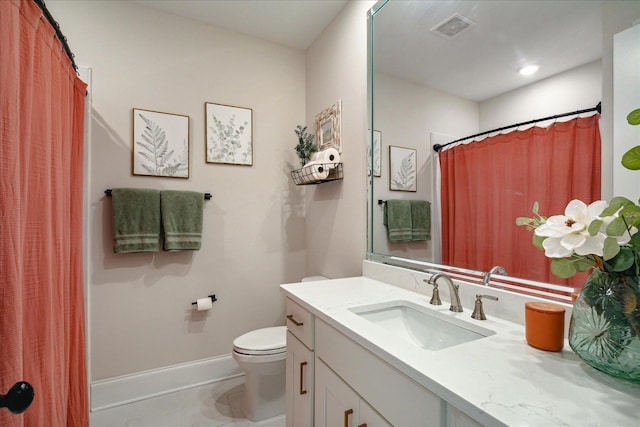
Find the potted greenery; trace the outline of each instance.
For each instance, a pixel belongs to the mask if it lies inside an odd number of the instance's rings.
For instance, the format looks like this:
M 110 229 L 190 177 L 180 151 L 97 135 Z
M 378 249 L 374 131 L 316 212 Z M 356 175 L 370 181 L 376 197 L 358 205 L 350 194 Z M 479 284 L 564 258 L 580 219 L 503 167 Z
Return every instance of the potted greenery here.
M 315 136 L 306 132 L 307 127 L 298 125 L 294 131 L 298 138 L 298 143 L 295 148 L 297 154 L 299 158 L 301 163 L 301 168 L 310 161 L 311 157 L 317 150 L 316 144 L 313 141 Z

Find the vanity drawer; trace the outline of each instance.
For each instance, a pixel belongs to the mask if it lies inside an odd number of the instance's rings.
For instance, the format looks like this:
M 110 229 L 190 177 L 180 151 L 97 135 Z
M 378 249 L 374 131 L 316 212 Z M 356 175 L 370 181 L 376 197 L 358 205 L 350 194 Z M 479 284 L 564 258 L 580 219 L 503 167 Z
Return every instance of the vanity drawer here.
M 307 310 L 290 299 L 287 299 L 286 304 L 286 327 L 308 348 L 313 350 L 314 346 L 314 316 Z

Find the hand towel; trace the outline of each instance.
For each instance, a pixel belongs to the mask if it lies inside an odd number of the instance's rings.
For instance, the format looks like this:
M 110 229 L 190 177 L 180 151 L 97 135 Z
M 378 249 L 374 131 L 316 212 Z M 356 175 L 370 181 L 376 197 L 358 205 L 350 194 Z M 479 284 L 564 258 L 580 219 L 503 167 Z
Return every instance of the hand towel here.
M 125 188 L 114 188 L 112 192 L 112 203 L 113 225 L 115 243 L 114 248 L 114 253 L 125 253 L 158 251 L 160 247 L 160 233 L 161 229 L 160 214 L 160 192 L 156 190 Z
M 411 240 L 415 241 L 424 240 L 431 240 L 431 206 L 430 202 L 421 200 L 411 200 L 411 222 L 412 220 Z
M 201 246 L 204 198 L 203 193 L 188 191 L 161 191 L 161 202 L 162 222 L 164 230 L 164 249 L 168 251 L 183 250 L 199 250 Z
M 402 241 L 407 241 L 412 239 L 412 233 L 411 204 L 409 200 L 387 200 L 384 209 L 384 215 L 383 222 L 387 227 L 388 239 L 393 242 Z

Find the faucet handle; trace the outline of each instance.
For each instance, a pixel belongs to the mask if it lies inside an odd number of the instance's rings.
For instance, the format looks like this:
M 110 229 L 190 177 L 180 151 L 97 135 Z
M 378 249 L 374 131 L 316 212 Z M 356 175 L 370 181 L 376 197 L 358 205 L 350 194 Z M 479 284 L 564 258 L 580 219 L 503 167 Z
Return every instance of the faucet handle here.
M 423 281 L 428 283 L 432 285 L 434 287 L 432 297 L 430 301 L 430 304 L 435 305 L 442 305 L 442 303 L 439 294 L 438 284 L 434 282 L 434 283 L 429 282 L 432 279 L 423 279 Z
M 438 285 L 434 283 L 434 288 L 431 300 L 430 299 L 430 304 L 435 305 L 442 305 L 442 302 L 440 298 L 439 293 Z
M 476 299 L 473 312 L 471 317 L 478 320 L 487 320 L 483 309 L 482 298 L 491 299 L 489 300 L 498 301 L 498 297 L 487 295 L 476 294 Z

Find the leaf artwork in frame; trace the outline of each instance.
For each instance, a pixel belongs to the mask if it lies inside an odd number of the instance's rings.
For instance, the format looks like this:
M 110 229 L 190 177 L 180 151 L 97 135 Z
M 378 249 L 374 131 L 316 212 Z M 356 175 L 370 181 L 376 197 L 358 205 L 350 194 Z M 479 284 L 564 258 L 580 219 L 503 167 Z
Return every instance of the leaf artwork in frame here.
M 139 109 L 133 108 L 133 147 L 132 151 L 133 161 L 132 170 L 134 175 L 180 178 L 189 178 L 189 116 Z
M 417 191 L 417 153 L 415 149 L 392 146 L 390 146 L 390 173 L 389 177 L 390 181 L 390 190 L 397 191 L 404 191 L 413 192 Z
M 372 143 L 368 147 L 368 152 L 369 168 L 373 168 L 373 177 L 381 177 L 381 132 L 374 130 L 373 133 L 373 139 Z
M 215 163 L 252 166 L 253 162 L 252 129 L 252 109 L 211 103 L 205 103 L 206 130 L 206 146 L 206 163 Z

